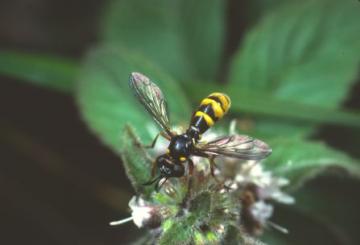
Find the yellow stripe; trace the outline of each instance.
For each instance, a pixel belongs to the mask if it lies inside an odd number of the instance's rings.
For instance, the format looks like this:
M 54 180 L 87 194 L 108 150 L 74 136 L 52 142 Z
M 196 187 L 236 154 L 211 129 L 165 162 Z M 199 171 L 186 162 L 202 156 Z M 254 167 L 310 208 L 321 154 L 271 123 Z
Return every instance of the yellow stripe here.
M 214 100 L 209 98 L 206 98 L 202 100 L 200 105 L 206 105 L 211 104 L 211 106 L 214 112 L 216 118 L 220 119 L 223 116 L 224 112 L 221 106 L 218 102 Z
M 213 92 L 215 93 L 211 93 L 208 97 L 213 96 L 219 98 L 219 100 L 220 100 L 225 111 L 224 112 L 226 113 L 230 107 L 231 103 L 231 101 L 229 97 L 225 94 L 217 92 Z
M 205 113 L 201 111 L 197 111 L 195 114 L 195 117 L 203 117 L 205 120 L 208 126 L 211 127 L 214 123 L 213 119 L 208 115 Z

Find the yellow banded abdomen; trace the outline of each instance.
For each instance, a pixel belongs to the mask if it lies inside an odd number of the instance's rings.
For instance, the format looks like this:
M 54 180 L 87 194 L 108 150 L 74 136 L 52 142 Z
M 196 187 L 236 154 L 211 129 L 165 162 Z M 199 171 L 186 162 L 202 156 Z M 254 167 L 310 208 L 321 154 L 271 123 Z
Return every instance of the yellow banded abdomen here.
M 190 126 L 198 130 L 199 134 L 203 133 L 226 114 L 230 107 L 231 103 L 230 98 L 225 94 L 217 92 L 212 93 L 201 101 L 200 105 L 193 115 Z

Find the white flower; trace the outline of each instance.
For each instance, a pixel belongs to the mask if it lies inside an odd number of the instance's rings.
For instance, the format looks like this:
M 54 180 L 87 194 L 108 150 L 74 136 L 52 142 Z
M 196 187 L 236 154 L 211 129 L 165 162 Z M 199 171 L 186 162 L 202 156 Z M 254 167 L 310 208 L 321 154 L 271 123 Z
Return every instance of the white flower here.
M 253 217 L 263 225 L 266 224 L 267 220 L 271 217 L 273 213 L 273 209 L 274 209 L 272 205 L 268 204 L 263 201 L 257 201 L 259 202 L 255 202 L 250 208 L 250 211 Z
M 281 191 L 280 187 L 281 188 L 289 183 L 288 179 L 282 178 L 274 177 L 270 171 L 264 171 L 262 166 L 259 162 L 253 161 L 248 161 L 241 165 L 238 173 L 235 177 L 235 180 L 239 185 L 249 183 L 255 184 L 258 188 L 258 192 L 259 198 L 265 200 L 270 199 L 286 204 L 294 204 L 294 198 Z
M 114 226 L 123 224 L 128 222 L 132 220 L 138 228 L 140 228 L 146 226 L 156 226 L 160 219 L 159 218 L 160 216 L 158 210 L 155 206 L 148 203 L 143 199 L 142 198 L 133 196 L 131 200 L 129 202 L 129 206 L 132 212 L 132 216 L 121 220 L 110 222 L 110 225 Z
M 255 220 L 264 227 L 268 225 L 284 233 L 288 233 L 287 229 L 286 229 L 274 223 L 269 220 L 274 212 L 274 206 L 266 202 L 269 200 L 274 200 L 286 204 L 293 204 L 295 199 L 282 191 L 281 188 L 289 183 L 288 179 L 273 176 L 273 174 L 269 171 L 265 171 L 260 163 L 255 161 L 248 161 L 243 164 L 239 166 L 238 172 L 234 178 L 239 188 L 249 186 L 254 186 L 254 189 L 252 191 L 257 200 L 248 207 L 252 217 Z
M 133 196 L 129 203 L 129 206 L 132 211 L 132 215 L 133 221 L 138 228 L 142 228 L 145 224 L 149 222 L 152 217 L 154 213 L 154 206 L 152 206 L 148 204 L 141 198 L 137 198 Z
M 131 217 L 116 221 L 110 222 L 110 225 L 114 226 L 123 224 L 128 222 L 132 220 L 138 228 L 146 227 L 151 228 L 157 228 L 161 223 L 162 217 L 161 212 L 161 208 L 157 206 L 153 205 L 150 204 L 143 199 L 139 197 L 138 197 L 133 196 L 129 203 L 129 206 L 132 211 L 132 215 Z

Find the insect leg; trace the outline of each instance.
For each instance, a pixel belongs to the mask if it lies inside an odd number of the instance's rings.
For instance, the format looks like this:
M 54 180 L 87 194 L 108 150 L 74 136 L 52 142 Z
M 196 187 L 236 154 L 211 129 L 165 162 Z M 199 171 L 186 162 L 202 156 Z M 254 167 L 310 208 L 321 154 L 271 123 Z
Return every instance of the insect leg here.
M 152 149 L 154 148 L 159 137 L 160 136 L 161 136 L 170 141 L 171 140 L 171 136 L 170 138 L 164 131 L 162 131 L 158 133 L 155 137 L 150 145 L 143 145 L 141 146 L 148 149 Z
M 192 176 L 193 175 L 194 165 L 194 164 L 191 158 L 188 159 L 189 172 L 189 176 Z
M 184 208 L 186 208 L 188 206 L 188 202 L 191 196 L 191 191 L 193 183 L 193 176 L 189 175 L 187 186 L 187 191 L 184 198 L 183 199 L 180 205 Z
M 152 161 L 151 172 L 151 176 L 154 177 L 157 167 L 157 159 L 156 159 Z
M 151 172 L 151 176 L 150 180 L 143 184 L 144 185 L 150 185 L 161 179 L 161 175 L 155 178 L 154 177 L 156 172 L 157 166 L 157 159 L 153 160 L 152 161 Z
M 150 145 L 143 145 L 144 149 L 145 148 L 151 149 L 154 148 L 158 139 L 160 135 L 160 133 L 158 133 L 155 137 Z
M 145 183 L 141 184 L 146 186 L 147 185 L 151 185 L 155 183 L 156 182 L 157 182 L 156 186 L 157 186 L 159 181 L 161 180 L 162 176 L 159 176 L 153 179 L 151 179 Z
M 215 175 L 215 168 L 217 168 L 215 161 L 215 156 L 211 156 L 207 159 L 209 159 L 210 165 L 210 169 L 212 177 L 214 178 L 217 183 L 223 185 L 221 186 L 227 190 L 230 190 L 231 188 L 223 183 L 226 181 L 220 181 Z
M 162 130 L 159 134 L 163 137 L 169 141 L 171 140 L 171 136 L 172 137 L 177 134 L 174 133 L 170 133 L 172 134 L 170 135 L 167 133 L 163 131 Z
M 224 183 L 218 179 L 215 175 L 215 168 L 217 167 L 215 161 L 215 156 L 211 156 L 207 159 L 209 159 L 210 167 L 210 172 L 212 176 L 215 180 L 217 183 L 222 184 Z
M 216 178 L 215 173 L 215 169 L 216 165 L 215 160 L 214 162 L 215 157 L 211 156 L 207 159 L 209 159 L 210 167 L 210 169 L 212 177 L 214 177 L 217 182 L 218 182 L 220 181 Z

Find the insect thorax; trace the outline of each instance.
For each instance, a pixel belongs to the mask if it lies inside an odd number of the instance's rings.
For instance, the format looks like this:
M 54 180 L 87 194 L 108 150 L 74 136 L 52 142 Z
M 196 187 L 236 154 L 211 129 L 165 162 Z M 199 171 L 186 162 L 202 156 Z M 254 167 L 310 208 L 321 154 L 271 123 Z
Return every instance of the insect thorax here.
M 174 159 L 178 160 L 182 158 L 186 158 L 186 160 L 191 153 L 193 149 L 193 139 L 187 133 L 175 136 L 172 138 L 168 148 L 169 149 L 169 153 Z

